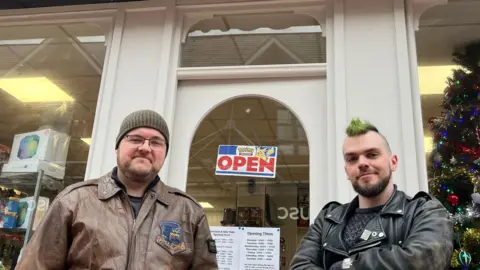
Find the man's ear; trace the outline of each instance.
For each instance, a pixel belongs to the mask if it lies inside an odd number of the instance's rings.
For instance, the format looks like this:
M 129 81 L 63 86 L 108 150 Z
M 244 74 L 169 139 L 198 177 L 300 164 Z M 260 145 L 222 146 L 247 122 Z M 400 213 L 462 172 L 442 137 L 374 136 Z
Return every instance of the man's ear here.
M 397 155 L 393 154 L 390 159 L 392 171 L 395 171 L 397 169 L 398 163 L 398 159 Z

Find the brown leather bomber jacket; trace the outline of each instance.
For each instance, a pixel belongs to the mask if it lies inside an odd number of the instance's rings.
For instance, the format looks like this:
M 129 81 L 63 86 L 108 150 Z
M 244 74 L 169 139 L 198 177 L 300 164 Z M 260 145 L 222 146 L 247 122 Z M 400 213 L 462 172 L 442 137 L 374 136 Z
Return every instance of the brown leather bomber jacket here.
M 180 190 L 172 188 L 159 181 L 156 186 L 146 192 L 143 203 L 135 220 L 128 196 L 114 181 L 110 173 L 100 178 L 82 182 L 69 186 L 59 194 L 52 204 L 46 216 L 23 252 L 21 260 L 17 266 L 16 270 L 101 269 L 124 269 L 129 270 L 168 269 L 176 270 L 185 269 L 205 270 L 218 269 L 214 245 L 207 220 L 202 207 L 193 199 Z

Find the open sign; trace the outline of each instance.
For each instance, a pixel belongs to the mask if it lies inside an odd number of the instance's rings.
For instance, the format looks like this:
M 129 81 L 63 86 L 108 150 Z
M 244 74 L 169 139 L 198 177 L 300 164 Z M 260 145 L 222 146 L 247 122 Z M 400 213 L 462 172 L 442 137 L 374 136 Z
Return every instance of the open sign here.
M 251 176 L 259 177 L 274 178 L 276 170 L 277 151 L 277 147 L 267 146 L 248 146 L 226 145 L 219 145 L 216 168 L 216 175 L 231 175 L 253 177 Z

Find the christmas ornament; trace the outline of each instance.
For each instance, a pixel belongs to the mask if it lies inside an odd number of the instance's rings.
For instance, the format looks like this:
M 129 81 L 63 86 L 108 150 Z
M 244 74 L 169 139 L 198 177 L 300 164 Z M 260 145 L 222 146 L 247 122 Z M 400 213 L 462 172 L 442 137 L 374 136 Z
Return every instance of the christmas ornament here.
M 457 164 L 457 159 L 456 161 L 455 157 L 452 156 L 451 160 L 450 158 L 450 163 L 453 165 Z
M 447 198 L 448 201 L 454 206 L 458 205 L 459 201 L 459 199 L 457 195 L 453 194 L 449 194 Z
M 470 254 L 468 253 L 463 250 L 459 253 L 458 258 L 458 259 L 463 266 L 469 266 L 471 262 L 472 259 Z
M 476 184 L 478 185 L 475 185 L 474 192 L 471 196 L 472 198 L 473 203 L 476 204 L 480 205 L 480 184 Z
M 472 201 L 476 204 L 480 204 L 480 193 L 474 193 L 470 196 L 472 197 Z
M 434 157 L 434 161 L 437 162 L 442 162 L 443 159 L 440 153 L 436 153 Z

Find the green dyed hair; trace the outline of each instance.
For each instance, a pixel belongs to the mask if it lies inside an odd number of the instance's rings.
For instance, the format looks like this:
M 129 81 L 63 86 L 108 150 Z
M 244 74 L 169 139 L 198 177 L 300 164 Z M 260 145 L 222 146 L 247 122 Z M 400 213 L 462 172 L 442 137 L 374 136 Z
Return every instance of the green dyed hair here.
M 353 137 L 363 135 L 370 131 L 374 132 L 380 135 L 384 142 L 389 152 L 391 152 L 391 149 L 389 144 L 387 140 L 378 130 L 375 126 L 367 121 L 363 121 L 358 118 L 353 118 L 350 123 L 348 127 L 346 129 L 346 133 L 348 137 Z
M 377 133 L 379 133 L 378 129 L 373 125 L 367 121 L 363 121 L 358 118 L 353 118 L 350 123 L 346 130 L 346 134 L 350 137 L 357 136 L 365 134 L 369 131 L 373 131 Z

